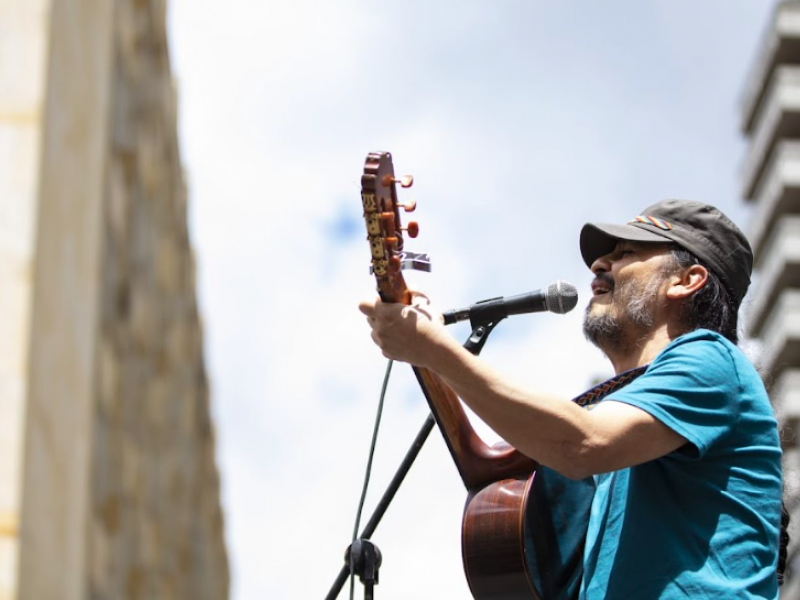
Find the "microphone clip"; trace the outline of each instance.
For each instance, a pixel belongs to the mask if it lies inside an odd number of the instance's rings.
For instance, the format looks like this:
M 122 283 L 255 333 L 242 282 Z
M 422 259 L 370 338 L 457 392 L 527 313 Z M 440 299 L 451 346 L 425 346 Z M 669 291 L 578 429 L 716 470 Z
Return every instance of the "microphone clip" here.
M 464 347 L 474 355 L 479 355 L 483 348 L 487 340 L 489 335 L 497 324 L 503 317 L 495 321 L 491 321 L 481 324 L 473 324 L 473 330 L 466 342 L 464 343 Z
M 466 349 L 476 356 L 481 352 L 491 332 L 498 323 L 509 315 L 502 303 L 503 297 L 497 297 L 483 300 L 476 303 L 467 308 L 447 311 L 443 316 L 445 325 L 468 319 L 472 328 L 472 332 L 464 345 Z
M 474 330 L 481 326 L 490 326 L 492 328 L 503 319 L 508 316 L 508 311 L 503 303 L 504 297 L 498 297 L 479 301 L 468 308 L 468 317 Z

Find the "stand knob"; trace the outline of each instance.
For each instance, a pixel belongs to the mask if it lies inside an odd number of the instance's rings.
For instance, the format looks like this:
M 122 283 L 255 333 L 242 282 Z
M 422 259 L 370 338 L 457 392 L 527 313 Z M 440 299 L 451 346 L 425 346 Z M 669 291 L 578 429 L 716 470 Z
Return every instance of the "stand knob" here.
M 380 551 L 376 545 L 366 539 L 357 539 L 348 549 L 345 556 L 346 565 L 355 573 L 366 586 L 371 586 L 378 583 L 378 572 L 382 561 L 382 557 Z

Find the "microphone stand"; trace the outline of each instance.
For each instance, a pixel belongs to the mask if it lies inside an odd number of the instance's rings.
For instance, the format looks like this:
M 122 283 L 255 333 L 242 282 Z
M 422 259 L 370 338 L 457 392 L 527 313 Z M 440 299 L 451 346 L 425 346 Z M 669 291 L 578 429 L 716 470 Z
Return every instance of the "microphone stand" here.
M 346 582 L 350 574 L 350 565 L 354 564 L 354 573 L 358 575 L 365 587 L 365 600 L 372 600 L 372 586 L 378 583 L 378 570 L 381 560 L 380 551 L 370 542 L 367 547 L 374 546 L 376 553 L 370 550 L 364 551 L 364 543 L 371 537 L 385 513 L 406 475 L 410 469 L 435 424 L 434 416 L 430 413 L 427 418 L 382 497 L 369 521 L 354 544 L 348 547 L 345 556 L 345 563 L 328 594 L 325 600 L 335 600 Z
M 335 600 L 338 596 L 351 573 L 351 564 L 353 573 L 358 576 L 365 588 L 364 600 L 373 600 L 374 585 L 378 584 L 378 572 L 383 558 L 377 546 L 369 540 L 383 517 L 399 488 L 417 457 L 435 424 L 433 414 L 429 413 L 425 421 L 374 511 L 369 521 L 355 542 L 348 547 L 345 553 L 345 563 L 324 600 Z M 465 348 L 476 356 L 481 352 L 491 332 L 504 316 L 490 320 L 471 319 L 472 333 L 464 344 Z

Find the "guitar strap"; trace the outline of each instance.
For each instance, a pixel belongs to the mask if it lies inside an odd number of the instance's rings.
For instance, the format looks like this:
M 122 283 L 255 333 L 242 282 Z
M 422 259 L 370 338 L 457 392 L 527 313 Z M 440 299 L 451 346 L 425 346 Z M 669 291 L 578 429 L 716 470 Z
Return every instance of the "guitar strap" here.
M 583 407 L 590 407 L 598 403 L 608 395 L 628 384 L 645 372 L 649 365 L 645 365 L 624 372 L 612 378 L 593 387 L 576 398 L 572 401 Z
M 525 550 L 531 579 L 543 600 L 574 600 L 578 598 L 583 574 L 583 552 L 595 486 L 594 479 L 590 477 L 577 481 L 569 479 L 552 470 L 539 465 L 534 473 L 525 513 Z M 622 373 L 593 387 L 573 400 L 576 404 L 589 409 L 615 391 L 623 387 L 645 372 L 647 365 Z

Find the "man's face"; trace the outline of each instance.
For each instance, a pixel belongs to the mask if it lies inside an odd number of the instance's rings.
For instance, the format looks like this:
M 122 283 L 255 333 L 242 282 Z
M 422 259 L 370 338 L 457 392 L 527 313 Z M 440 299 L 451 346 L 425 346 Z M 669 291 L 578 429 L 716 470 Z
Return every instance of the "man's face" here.
M 592 286 L 593 296 L 587 308 L 584 323 L 584 335 L 604 352 L 623 351 L 646 333 L 652 327 L 657 310 L 664 302 L 665 280 L 671 260 L 667 244 L 646 244 L 620 241 L 614 252 L 596 260 L 591 268 L 595 276 Z

